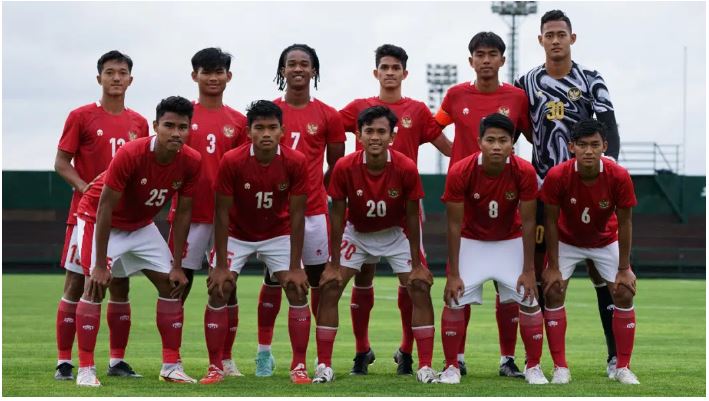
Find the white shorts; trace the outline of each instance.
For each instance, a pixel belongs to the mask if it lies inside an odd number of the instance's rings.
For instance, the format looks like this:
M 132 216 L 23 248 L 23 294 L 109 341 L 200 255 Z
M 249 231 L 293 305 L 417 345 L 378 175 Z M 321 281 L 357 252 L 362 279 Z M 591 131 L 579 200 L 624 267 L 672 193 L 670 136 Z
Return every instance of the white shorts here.
M 568 280 L 572 275 L 575 269 L 577 263 L 584 261 L 586 259 L 591 259 L 594 263 L 595 267 L 603 279 L 609 282 L 615 282 L 618 271 L 619 257 L 619 249 L 618 242 L 616 241 L 604 247 L 598 248 L 583 248 L 570 245 L 559 241 L 559 265 L 560 271 L 564 280 Z
M 501 303 L 513 301 L 525 306 L 537 306 L 536 299 L 523 301 L 524 290 L 517 291 L 516 284 L 523 271 L 523 246 L 522 237 L 513 239 L 498 241 L 483 241 L 461 238 L 459 258 L 459 265 L 460 275 L 465 287 L 463 295 L 459 299 L 459 305 L 472 304 L 482 304 L 483 284 L 489 280 L 496 280 Z
M 202 267 L 202 262 L 205 255 L 209 261 L 214 238 L 213 231 L 213 224 L 203 223 L 191 223 L 183 253 L 182 268 L 193 270 L 200 270 Z M 171 252 L 173 248 L 173 232 L 171 225 L 168 242 Z
M 361 264 L 368 263 L 375 258 L 385 257 L 396 274 L 403 273 L 407 273 L 411 271 L 411 258 L 409 242 L 401 227 L 394 227 L 375 232 L 367 233 L 363 233 L 357 232 L 351 224 L 347 223 L 343 235 L 341 247 L 341 257 L 340 262 L 341 266 L 351 268 L 361 272 Z
M 319 214 L 321 215 L 305 216 L 304 241 L 302 255 L 302 261 L 305 266 L 325 264 L 329 259 L 329 227 L 327 214 Z
M 63 265 L 66 270 L 79 274 L 84 275 L 84 271 L 81 265 L 81 254 L 78 243 L 78 230 L 76 225 L 67 225 L 65 237 L 64 252 L 63 250 L 62 259 Z
M 423 208 L 423 202 L 424 201 L 420 200 L 419 227 L 419 256 L 423 265 L 426 267 L 428 267 L 426 259 L 426 255 L 425 250 L 423 246 L 423 231 L 422 226 L 424 221 Z M 380 262 L 381 258 L 379 257 L 369 257 L 365 262 L 365 264 L 376 264 Z
M 239 240 L 233 237 L 229 236 L 227 246 L 227 263 L 230 270 L 239 274 L 249 258 L 252 254 L 256 253 L 257 259 L 265 263 L 271 277 L 273 277 L 277 272 L 289 270 L 290 266 L 291 248 L 290 235 L 283 235 L 262 241 L 252 242 Z M 216 265 L 216 254 L 213 254 L 210 261 L 212 267 Z
M 107 254 L 112 276 L 118 278 L 125 278 L 144 270 L 150 270 L 166 274 L 170 272 L 172 263 L 172 256 L 167 244 L 153 222 L 146 226 L 134 231 L 128 231 L 112 228 L 109 235 Z M 89 275 L 95 264 L 95 248 L 94 223 L 90 223 L 79 218 L 77 226 L 79 237 L 83 239 L 79 244 L 80 251 L 84 268 L 84 274 Z M 119 259 L 121 263 L 116 263 Z

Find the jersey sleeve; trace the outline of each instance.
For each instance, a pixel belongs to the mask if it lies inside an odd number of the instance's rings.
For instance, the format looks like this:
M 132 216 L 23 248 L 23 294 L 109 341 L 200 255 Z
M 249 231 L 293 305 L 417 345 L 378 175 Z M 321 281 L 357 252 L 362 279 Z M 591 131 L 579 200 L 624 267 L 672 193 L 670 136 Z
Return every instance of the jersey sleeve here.
M 234 167 L 231 158 L 224 156 L 220 162 L 214 187 L 215 192 L 224 195 L 232 196 L 234 193 Z
M 149 135 L 149 125 L 146 119 L 142 116 L 140 116 L 141 123 L 140 124 L 140 131 L 138 134 L 138 138 L 144 137 L 148 137 Z
M 80 141 L 80 135 L 82 127 L 82 121 L 81 116 L 77 111 L 72 111 L 67 118 L 58 146 L 58 149 L 68 153 L 75 154 L 78 149 Z
M 341 110 L 339 112 L 343 125 L 345 132 L 355 133 L 357 129 L 357 119 L 358 115 L 357 110 L 357 105 L 358 101 L 354 100 L 348 104 Z
M 337 200 L 343 200 L 347 198 L 346 177 L 346 167 L 344 163 L 344 158 L 340 158 L 336 163 L 333 169 L 328 188 L 328 194 L 332 199 Z
M 425 105 L 421 104 L 420 111 L 420 119 L 423 123 L 423 129 L 419 144 L 422 144 L 431 142 L 438 138 L 442 133 L 442 128 L 441 126 L 434 117 L 429 109 Z
M 615 179 L 616 208 L 630 208 L 637 205 L 637 200 L 635 195 L 633 183 L 628 171 L 619 166 L 617 168 L 617 172 Z
M 528 201 L 536 199 L 538 194 L 538 188 L 537 184 L 536 173 L 532 165 L 528 164 L 524 164 L 520 171 L 519 190 L 519 197 L 520 201 Z
M 306 161 L 305 157 L 297 157 L 292 161 L 289 169 L 290 183 L 291 188 L 290 193 L 292 195 L 307 195 L 308 191 L 308 179 Z M 294 152 L 294 154 L 301 155 L 301 154 Z
M 190 159 L 185 170 L 185 176 L 183 180 L 183 183 L 178 192 L 180 196 L 190 197 L 194 196 L 198 181 L 199 181 L 201 165 L 201 156 L 198 152 L 195 159 Z
M 105 185 L 118 192 L 123 192 L 131 177 L 135 168 L 134 157 L 130 152 L 123 148 L 120 148 L 110 163 L 108 167 L 105 179 Z
M 450 91 L 448 91 L 445 96 L 439 109 L 434 116 L 435 120 L 441 127 L 445 127 L 453 123 L 453 119 L 450 115 L 451 107 Z
M 464 202 L 465 198 L 465 191 L 466 187 L 465 182 L 464 173 L 466 162 L 464 161 L 460 161 L 453 165 L 453 166 L 449 171 L 446 179 L 444 193 L 441 199 L 444 202 Z
M 346 142 L 346 137 L 342 119 L 337 111 L 333 109 L 328 109 L 327 116 L 327 124 L 326 143 L 342 143 Z
M 559 200 L 561 189 L 561 168 L 552 168 L 548 173 L 544 180 L 541 190 L 540 197 L 542 201 L 546 204 L 553 205 L 560 205 L 560 200 Z
M 600 74 L 597 71 L 587 72 L 587 74 L 590 92 L 593 100 L 593 108 L 595 113 L 602 113 L 614 110 L 610 97 L 608 89 L 604 80 Z

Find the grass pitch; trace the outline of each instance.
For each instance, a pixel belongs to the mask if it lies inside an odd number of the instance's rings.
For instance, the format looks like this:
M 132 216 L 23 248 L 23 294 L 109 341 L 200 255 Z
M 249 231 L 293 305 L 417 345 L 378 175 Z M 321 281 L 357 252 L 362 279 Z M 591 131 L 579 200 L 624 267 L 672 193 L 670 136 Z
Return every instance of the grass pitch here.
M 253 361 L 256 350 L 256 301 L 262 277 L 245 275 L 239 279 L 240 322 L 233 357 L 245 377 L 231 378 L 213 386 L 169 384 L 157 381 L 160 365 L 160 339 L 155 324 L 155 291 L 144 276 L 131 279 L 132 327 L 126 359 L 145 378 L 139 379 L 108 378 L 105 374 L 108 358 L 108 329 L 103 317 L 97 344 L 96 360 L 102 387 L 96 389 L 78 388 L 74 382 L 59 382 L 52 379 L 56 360 L 55 326 L 56 307 L 62 291 L 64 277 L 56 275 L 20 275 L 4 274 L 3 278 L 3 313 L 2 396 L 366 396 L 703 396 L 706 392 L 705 370 L 706 364 L 706 289 L 704 280 L 640 280 L 637 300 L 638 327 L 632 366 L 642 384 L 638 386 L 624 386 L 605 377 L 606 350 L 597 310 L 594 290 L 586 278 L 572 279 L 566 305 L 568 313 L 567 355 L 573 378 L 569 385 L 529 386 L 522 380 L 498 377 L 499 352 L 494 314 L 494 290 L 490 282 L 486 286 L 483 306 L 473 307 L 467 342 L 466 357 L 469 373 L 458 386 L 418 384 L 414 377 L 397 377 L 391 358 L 400 341 L 400 322 L 396 302 L 397 280 L 383 275 L 375 280 L 375 302 L 370 327 L 370 339 L 378 360 L 370 368 L 368 376 L 348 376 L 355 350 L 349 315 L 349 288 L 340 305 L 340 327 L 332 359 L 337 379 L 331 384 L 299 386 L 289 383 L 290 346 L 287 329 L 287 306 L 285 298 L 276 325 L 273 347 L 276 363 L 275 375 L 270 378 L 255 378 Z M 205 276 L 197 276 L 195 285 L 186 306 L 182 356 L 186 372 L 198 379 L 204 374 L 208 363 L 203 331 L 203 312 L 206 299 Z M 441 369 L 443 357 L 440 338 L 441 293 L 446 279 L 437 276 L 432 290 L 437 326 L 434 355 L 434 369 Z M 549 378 L 552 365 L 546 344 L 541 365 Z M 308 355 L 310 365 L 316 356 L 313 324 Z M 517 341 L 518 365 L 522 367 L 524 356 L 522 340 Z M 75 343 L 74 362 L 78 363 Z M 308 365 L 311 376 L 315 367 Z

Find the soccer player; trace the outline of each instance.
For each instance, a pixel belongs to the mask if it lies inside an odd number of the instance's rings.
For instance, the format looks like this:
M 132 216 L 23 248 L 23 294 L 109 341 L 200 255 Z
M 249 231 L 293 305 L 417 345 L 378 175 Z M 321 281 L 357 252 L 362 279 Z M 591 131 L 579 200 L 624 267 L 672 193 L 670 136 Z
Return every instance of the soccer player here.
M 532 130 L 525 135 L 533 147 L 532 162 L 536 170 L 540 186 L 550 168 L 572 157 L 567 145 L 570 139 L 571 129 L 576 122 L 595 116 L 607 126 L 606 134 L 608 143 L 607 156 L 617 159 L 619 152 L 620 142 L 613 108 L 605 82 L 599 73 L 574 62 L 571 57 L 571 45 L 576 41 L 576 34 L 572 32 L 571 21 L 561 10 L 551 10 L 541 17 L 541 34 L 537 37 L 546 54 L 545 63 L 531 70 L 518 79 L 515 84 L 527 93 Z M 616 365 L 616 352 L 612 327 L 613 301 L 608 287 L 591 262 L 587 261 L 588 272 L 596 290 L 599 311 L 607 345 L 607 374 L 612 375 Z M 539 199 L 537 207 L 537 241 L 535 259 L 536 282 L 541 283 L 541 275 L 545 265 L 544 206 Z M 540 304 L 544 306 L 541 286 L 538 291 Z
M 334 377 L 331 361 L 333 347 L 338 325 L 338 302 L 347 283 L 359 270 L 364 262 L 375 258 L 386 257 L 402 284 L 407 286 L 412 303 L 412 331 L 417 344 L 419 360 L 418 382 L 433 383 L 436 375 L 431 367 L 434 334 L 433 313 L 430 291 L 433 279 L 430 271 L 421 264 L 419 253 L 420 234 L 419 227 L 419 201 L 423 196 L 423 190 L 416 166 L 411 159 L 389 147 L 394 138 L 397 119 L 393 112 L 384 106 L 373 106 L 359 114 L 357 137 L 364 148 L 339 160 L 334 168 L 328 191 L 333 200 L 331 222 L 331 259 L 322 275 L 320 282 L 322 291 L 317 319 L 316 335 L 318 362 L 313 383 L 331 382 Z M 345 225 L 345 210 L 348 218 Z
M 283 111 L 284 133 L 281 144 L 299 151 L 306 156 L 308 172 L 308 195 L 305 214 L 305 237 L 303 246 L 302 259 L 311 289 L 311 305 L 313 316 L 317 315 L 319 292 L 318 283 L 323 269 L 329 258 L 328 229 L 328 208 L 327 195 L 325 187 L 332 167 L 338 159 L 344 155 L 345 134 L 340 117 L 336 110 L 310 95 L 310 82 L 313 81 L 316 89 L 320 76 L 320 66 L 318 57 L 314 49 L 304 44 L 294 44 L 284 49 L 280 55 L 275 79 L 279 90 L 285 90 L 284 96 L 274 101 Z M 256 360 L 256 376 L 272 376 L 274 362 L 271 347 L 275 320 L 280 309 L 282 292 L 281 285 L 266 274 L 259 296 L 258 309 L 258 348 Z M 323 164 L 325 154 L 328 166 L 327 172 L 323 174 Z
M 403 48 L 388 43 L 376 48 L 374 77 L 379 81 L 379 96 L 357 99 L 351 102 L 340 111 L 345 130 L 354 134 L 357 130 L 357 116 L 364 110 L 372 106 L 381 105 L 388 107 L 398 118 L 395 140 L 390 148 L 400 152 L 417 162 L 419 146 L 431 142 L 443 155 L 450 156 L 451 143 L 443 133 L 427 106 L 422 102 L 402 96 L 402 81 L 408 77 L 407 65 L 408 55 Z M 369 364 L 374 362 L 375 357 L 369 343 L 368 330 L 370 313 L 374 303 L 374 292 L 373 281 L 377 263 L 365 263 L 355 276 L 351 294 L 350 310 L 356 346 L 356 353 L 351 374 L 367 374 Z M 402 341 L 394 356 L 398 374 L 413 374 L 412 362 L 413 336 L 411 329 L 411 316 L 412 304 L 405 285 L 398 288 L 398 305 L 401 313 L 402 329 Z M 427 268 L 424 254 L 422 247 L 421 252 L 421 263 Z M 356 142 L 357 150 L 362 148 L 361 143 Z
M 447 92 L 441 106 L 435 117 L 440 125 L 445 126 L 455 123 L 455 134 L 449 166 L 449 170 L 455 163 L 480 150 L 478 142 L 480 123 L 483 117 L 495 113 L 500 113 L 510 118 L 515 126 L 515 141 L 521 132 L 529 131 L 528 106 L 525 93 L 518 88 L 500 81 L 498 74 L 505 61 L 504 53 L 506 49 L 505 42 L 494 32 L 479 32 L 470 40 L 468 48 L 470 53 L 469 62 L 475 73 L 475 80 L 471 82 L 464 82 L 451 87 Z M 516 349 L 519 308 L 517 303 L 501 303 L 497 293 L 496 298 L 496 318 L 498 329 L 501 358 L 499 372 L 500 376 L 520 377 L 524 376 L 515 363 L 514 357 Z M 460 343 L 461 347 L 458 355 L 461 374 L 465 375 L 467 371 L 464 361 L 465 333 Z M 470 308 L 467 304 L 464 309 L 466 330 L 470 317 Z
M 545 205 L 546 222 L 545 227 L 548 265 L 542 274 L 546 301 L 544 314 L 550 351 L 555 365 L 552 383 L 568 383 L 571 377 L 565 357 L 565 336 L 567 324 L 564 302 L 569 280 L 578 262 L 590 259 L 611 291 L 615 307 L 612 318 L 612 329 L 617 349 L 616 370 L 609 377 L 625 384 L 639 384 L 638 380 L 629 367 L 635 337 L 636 321 L 633 301 L 636 291 L 636 279 L 629 262 L 632 234 L 632 209 L 637 203 L 631 178 L 626 170 L 602 155 L 608 148 L 605 125 L 594 119 L 586 119 L 577 123 L 572 130 L 568 149 L 575 157 L 548 170 L 541 192 L 541 197 Z
M 448 223 L 448 245 L 449 261 L 441 327 L 443 348 L 446 359 L 446 367 L 439 379 L 440 383 L 459 384 L 461 377 L 457 355 L 465 328 L 463 305 L 482 304 L 482 291 L 484 282 L 491 279 L 497 281 L 498 297 L 503 306 L 514 301 L 520 305 L 519 321 L 527 358 L 525 377 L 530 384 L 548 384 L 539 365 L 543 342 L 543 319 L 541 310 L 537 303 L 533 258 L 537 186 L 534 168 L 530 163 L 512 154 L 515 129 L 513 122 L 506 116 L 496 113 L 484 118 L 480 123 L 478 144 L 481 150 L 456 163 L 449 170 L 442 199 L 446 204 Z
M 96 78 L 103 91 L 100 101 L 77 108 L 69 114 L 59 143 L 55 161 L 55 170 L 74 190 L 68 217 L 61 264 L 66 270 L 64 292 L 58 306 L 56 322 L 56 334 L 58 357 L 55 380 L 73 380 L 72 348 L 76 331 L 76 309 L 84 287 L 84 274 L 77 249 L 76 210 L 82 195 L 90 187 L 90 183 L 96 176 L 107 168 L 116 151 L 128 142 L 137 138 L 148 136 L 148 124 L 144 117 L 125 106 L 125 94 L 133 79 L 131 75 L 133 63 L 130 57 L 118 51 L 114 50 L 101 56 L 97 64 L 98 74 Z M 107 375 L 114 376 L 141 377 L 123 360 L 129 335 L 131 311 L 128 297 L 129 283 L 127 278 L 116 278 L 110 284 L 107 317 L 110 334 L 110 360 Z
M 308 280 L 301 263 L 305 221 L 304 214 L 308 189 L 306 156 L 279 143 L 283 134 L 282 110 L 273 102 L 262 100 L 253 103 L 246 112 L 251 142 L 227 153 L 220 164 L 216 185 L 217 197 L 215 227 L 215 256 L 212 260 L 208 284 L 209 298 L 204 320 L 210 363 L 209 372 L 200 382 L 206 385 L 222 381 L 221 360 L 222 347 L 228 320 L 225 308 L 229 294 L 235 289 L 238 277 L 249 256 L 254 253 L 265 263 L 269 273 L 284 287 L 290 306 L 288 324 L 293 354 L 290 376 L 294 384 L 310 384 L 305 361 L 311 326 L 310 312 L 307 302 Z
M 93 387 L 100 386 L 94 363 L 94 350 L 100 324 L 101 303 L 107 286 L 114 277 L 124 278 L 142 271 L 158 290 L 156 321 L 162 340 L 163 365 L 160 374 L 160 380 L 182 383 L 192 383 L 196 381 L 185 374 L 180 361 L 179 351 L 182 333 L 183 311 L 181 296 L 188 281 L 181 266 L 182 259 L 173 255 L 181 255 L 189 227 L 193 191 L 199 177 L 200 155 L 195 150 L 183 145 L 188 136 L 193 107 L 187 99 L 172 96 L 162 100 L 156 108 L 156 120 L 152 123 L 156 136 L 135 140 L 127 144 L 118 152 L 106 171 L 97 178 L 80 202 L 77 212 L 79 218 L 77 228 L 82 265 L 87 278 L 85 288 L 76 311 L 76 319 L 79 353 L 79 368 L 76 385 Z M 178 204 L 173 227 L 173 254 L 169 249 L 152 220 L 176 191 L 179 195 Z M 121 266 L 112 262 L 122 260 Z
M 203 258 L 208 255 L 213 246 L 213 228 L 215 197 L 213 188 L 220 160 L 227 151 L 246 142 L 245 129 L 247 120 L 242 114 L 223 103 L 224 92 L 232 77 L 230 67 L 232 56 L 218 48 L 201 49 L 191 59 L 193 70 L 191 74 L 193 81 L 197 83 L 199 95 L 198 101 L 194 102 L 194 112 L 191 122 L 190 132 L 186 144 L 200 153 L 202 162 L 200 179 L 197 184 L 194 194 L 190 228 L 183 254 L 182 266 L 189 282 L 183 296 L 183 303 L 187 297 L 193 281 L 194 270 L 201 270 Z M 238 316 L 238 306 L 233 293 L 229 298 L 226 309 L 228 316 L 229 326 L 223 347 L 223 373 L 228 376 L 242 376 L 232 358 L 232 347 L 235 339 Z M 177 197 L 173 197 L 169 218 L 172 224 L 177 205 Z M 172 245 L 172 234 L 167 244 Z

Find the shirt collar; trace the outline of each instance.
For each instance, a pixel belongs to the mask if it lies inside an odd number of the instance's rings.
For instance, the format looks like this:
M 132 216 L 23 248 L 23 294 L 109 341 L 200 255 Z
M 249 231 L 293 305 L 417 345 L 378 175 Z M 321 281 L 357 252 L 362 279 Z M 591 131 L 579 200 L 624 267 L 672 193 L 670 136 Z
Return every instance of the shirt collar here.
M 250 156 L 255 156 L 255 152 L 253 142 L 250 147 Z M 280 145 L 281 144 L 277 145 L 277 150 L 276 154 L 279 155 L 281 154 L 281 150 Z
M 391 153 L 389 149 L 387 149 L 387 163 L 391 162 Z M 363 151 L 362 154 L 363 154 L 362 163 L 365 164 L 366 164 L 366 151 Z
M 599 160 L 599 165 L 600 169 L 599 172 L 602 173 L 604 172 L 604 166 L 602 160 Z M 574 159 L 574 171 L 577 172 L 578 172 L 578 168 L 577 159 Z

